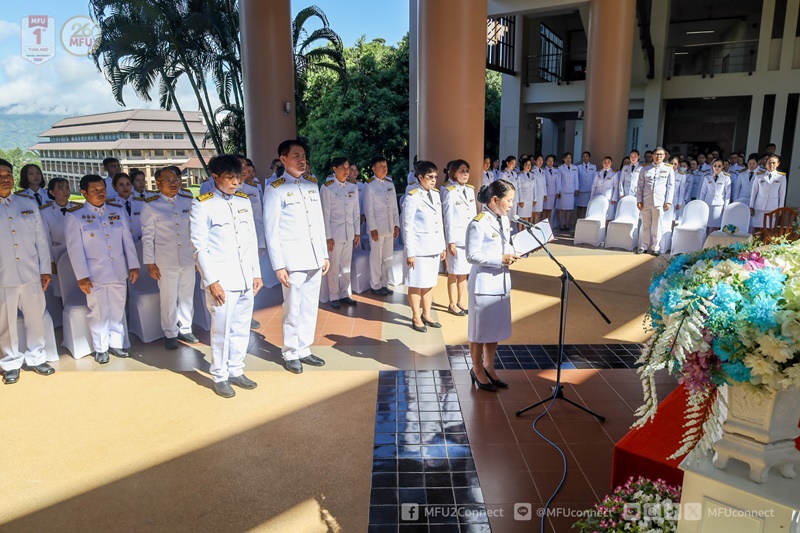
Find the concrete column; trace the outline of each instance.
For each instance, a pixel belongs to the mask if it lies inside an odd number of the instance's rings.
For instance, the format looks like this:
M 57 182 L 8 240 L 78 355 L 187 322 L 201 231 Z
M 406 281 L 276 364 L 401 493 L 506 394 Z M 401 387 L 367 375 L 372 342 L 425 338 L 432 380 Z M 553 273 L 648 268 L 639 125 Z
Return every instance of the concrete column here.
M 776 144 L 776 153 L 780 155 L 782 148 L 782 144 L 785 126 L 788 101 L 788 94 L 784 92 L 785 93 L 777 93 L 775 103 L 772 126 L 769 142 Z
M 409 149 L 409 169 L 413 171 L 413 157 L 417 155 L 418 145 L 418 0 L 410 0 L 409 3 Z
M 518 74 L 514 76 L 506 74 L 502 74 L 501 101 L 501 115 L 499 148 L 500 152 L 497 156 L 502 159 L 510 155 L 517 156 L 522 153 L 533 149 L 532 145 L 527 147 L 524 142 L 523 137 L 527 128 L 528 116 L 522 101 L 523 82 L 525 74 L 525 41 L 523 37 L 526 30 L 524 26 L 524 17 L 518 16 L 515 20 L 516 33 L 515 38 L 515 62 Z
M 788 169 L 787 175 L 790 177 L 787 183 L 787 196 L 785 205 L 791 207 L 800 207 L 800 116 L 798 116 L 795 127 L 791 166 Z M 788 162 L 783 163 L 785 166 Z
M 486 26 L 487 12 L 487 0 L 418 0 L 418 157 L 422 160 L 431 160 L 441 168 L 450 160 L 460 158 L 467 160 L 471 167 L 470 182 L 477 187 L 481 185 L 484 138 Z
M 630 91 L 633 36 L 635 25 L 635 0 L 591 0 L 589 25 L 584 135 L 583 149 L 602 157 L 606 154 L 616 158 L 625 151 Z
M 800 0 L 788 0 L 785 16 L 784 29 L 781 50 L 780 70 L 783 71 L 791 70 L 792 68 L 795 51 L 796 32 L 798 20 L 798 14 L 800 11 Z
M 759 37 L 759 46 L 757 56 L 756 72 L 760 73 L 767 72 L 769 64 L 770 49 L 776 0 L 763 0 Z
M 651 25 L 650 29 L 654 50 L 654 79 L 647 81 L 644 93 L 644 104 L 643 123 L 641 135 L 645 149 L 653 149 L 662 142 L 664 107 L 662 100 L 662 86 L 664 82 L 665 60 L 671 0 L 664 0 L 652 3 Z M 638 45 L 634 50 L 635 54 L 643 54 Z M 614 153 L 611 157 L 617 157 L 622 153 Z
M 277 148 L 280 142 L 296 137 L 295 93 L 294 88 L 294 59 L 291 35 L 291 10 L 290 0 L 241 0 L 239 4 L 246 128 L 248 156 L 253 160 L 257 168 L 267 169 L 272 160 L 277 157 Z M 289 112 L 285 112 L 288 104 Z
M 759 153 L 764 148 L 759 146 L 761 125 L 763 118 L 764 94 L 755 94 L 752 96 L 746 148 L 746 155 L 748 158 L 751 153 Z

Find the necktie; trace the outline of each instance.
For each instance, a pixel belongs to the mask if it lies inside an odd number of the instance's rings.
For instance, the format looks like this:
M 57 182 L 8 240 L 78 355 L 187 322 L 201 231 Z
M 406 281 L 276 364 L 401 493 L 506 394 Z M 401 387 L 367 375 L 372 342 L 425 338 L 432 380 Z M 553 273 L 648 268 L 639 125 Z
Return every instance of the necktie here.
M 130 199 L 126 199 L 125 204 L 126 211 L 129 217 L 131 214 L 131 210 Z
M 64 217 L 67 211 L 67 207 L 61 207 L 60 209 L 62 213 L 63 216 L 64 214 Z
M 607 176 L 607 170 L 604 170 L 604 175 L 603 173 L 604 180 Z
M 38 205 L 40 206 L 42 205 L 42 201 L 40 197 L 38 192 L 34 192 L 34 197 Z
M 469 201 L 468 200 L 468 196 L 466 190 L 466 188 L 462 188 L 463 196 L 464 194 L 465 200 Z
M 752 170 L 749 174 L 749 181 L 752 181 L 754 173 Z
M 432 195 L 430 191 L 428 191 L 427 194 L 429 200 L 433 205 L 433 199 Z
M 632 164 L 631 167 L 631 172 L 633 172 L 635 168 L 635 164 Z
M 502 216 L 498 215 L 497 217 L 498 223 L 500 227 L 500 230 L 503 231 L 503 227 Z

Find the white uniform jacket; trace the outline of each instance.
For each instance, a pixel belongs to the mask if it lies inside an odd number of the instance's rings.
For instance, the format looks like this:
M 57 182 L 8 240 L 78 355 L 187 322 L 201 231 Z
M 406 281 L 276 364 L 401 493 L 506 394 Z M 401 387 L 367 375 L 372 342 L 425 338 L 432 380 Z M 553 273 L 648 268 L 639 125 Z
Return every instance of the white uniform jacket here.
M 488 295 L 503 295 L 509 293 L 511 288 L 511 281 L 510 270 L 502 264 L 502 255 L 512 253 L 510 222 L 507 217 L 502 217 L 502 229 L 497 216 L 487 208 L 470 221 L 467 231 L 466 251 L 467 261 L 473 265 L 471 274 L 474 278 L 475 294 Z
M 0 248 L 4 257 L 0 263 L 0 287 L 9 287 L 20 286 L 39 281 L 42 274 L 51 274 L 51 263 L 48 240 L 44 223 L 40 214 L 38 203 L 25 193 L 16 193 L 0 199 Z M 16 314 L 11 318 L 16 321 Z
M 746 169 L 739 173 L 732 189 L 732 201 L 737 202 L 741 202 L 749 206 L 752 192 L 752 186 L 758 176 L 757 171 L 752 171 L 752 177 L 750 169 Z
M 578 168 L 574 165 L 569 165 L 563 164 L 558 167 L 559 179 L 559 193 L 563 196 L 570 195 L 574 196 L 575 191 L 577 191 L 579 186 L 578 173 Z
M 698 199 L 704 201 L 710 206 L 722 206 L 726 205 L 730 202 L 731 194 L 731 190 L 730 175 L 722 171 L 718 176 L 716 180 L 714 174 L 710 173 L 706 175 L 699 194 Z
M 442 218 L 442 205 L 439 191 L 435 189 L 426 192 L 422 187 L 414 189 L 405 196 L 403 208 L 403 223 L 406 257 L 429 256 L 440 255 L 445 249 L 445 239 Z
M 674 172 L 672 166 L 665 163 L 658 165 L 652 164 L 642 168 L 639 174 L 639 179 L 636 190 L 637 202 L 643 203 L 645 207 L 653 206 L 662 208 L 664 204 L 672 204 L 674 193 Z
M 621 168 L 619 172 L 619 197 L 621 198 L 628 195 L 636 195 L 640 172 L 643 168 L 641 164 L 637 162 L 636 164 L 627 165 Z
M 597 171 L 597 167 L 591 163 L 581 163 L 577 165 L 578 171 L 578 190 L 581 192 L 589 192 L 592 190 Z
M 786 177 L 785 173 L 776 171 L 770 173 L 764 170 L 763 174 L 758 173 L 753 183 L 751 192 L 750 207 L 756 210 L 768 212 L 784 206 L 786 194 Z
M 348 178 L 343 184 L 334 178 L 328 180 L 320 190 L 326 239 L 333 239 L 335 243 L 344 242 L 352 242 L 356 235 L 360 235 L 360 219 L 358 186 L 355 181 Z
M 193 200 L 191 192 L 181 190 L 171 199 L 161 194 L 146 201 L 141 214 L 142 232 L 143 264 L 155 264 L 160 269 L 180 269 L 193 267 L 195 263 L 190 235 L 190 217 Z
M 65 207 L 59 207 L 54 201 L 50 200 L 45 204 L 40 207 L 40 211 L 48 238 L 51 262 L 57 263 L 59 258 L 66 252 L 65 225 L 67 211 L 80 205 L 74 202 L 68 202 Z
M 682 172 L 680 171 L 674 172 L 675 180 L 675 186 L 673 198 L 674 203 L 676 206 L 684 206 L 689 201 L 691 181 L 691 174 L 687 172 Z
M 65 225 L 65 235 L 68 255 L 77 279 L 89 278 L 93 285 L 101 284 L 122 283 L 128 278 L 129 270 L 140 267 L 134 241 L 129 228 L 125 209 L 118 204 L 114 198 L 97 208 L 87 202 L 67 211 Z
M 215 188 L 212 192 L 201 195 L 194 199 L 190 212 L 190 233 L 195 262 L 200 273 L 203 289 L 218 281 L 225 291 L 244 291 L 252 287 L 253 279 L 261 277 L 255 228 L 251 204 L 247 195 L 238 191 L 233 195 L 227 195 Z
M 266 189 L 264 207 L 264 225 L 269 257 L 274 270 L 286 269 L 290 272 L 299 271 L 312 271 L 322 268 L 328 256 L 321 196 L 315 177 L 305 177 L 295 178 L 287 173 L 281 178 L 275 181 Z
M 364 209 L 368 232 L 377 230 L 380 235 L 393 234 L 395 227 L 400 227 L 399 211 L 395 186 L 389 176 L 382 180 L 372 176 L 364 186 Z
M 607 171 L 600 169 L 602 170 L 596 171 L 591 192 L 591 198 L 598 196 L 605 196 L 610 202 L 619 200 L 619 186 L 618 181 L 619 177 L 618 173 L 612 169 Z
M 239 185 L 239 190 L 247 195 L 251 203 L 255 225 L 258 245 L 260 249 L 266 249 L 265 236 L 263 225 L 263 200 L 261 191 L 257 182 L 244 182 Z
M 474 187 L 470 184 L 461 185 L 451 183 L 441 188 L 441 200 L 443 207 L 445 238 L 447 244 L 454 244 L 458 247 L 464 247 L 466 243 L 466 233 L 469 222 L 477 215 L 477 206 Z

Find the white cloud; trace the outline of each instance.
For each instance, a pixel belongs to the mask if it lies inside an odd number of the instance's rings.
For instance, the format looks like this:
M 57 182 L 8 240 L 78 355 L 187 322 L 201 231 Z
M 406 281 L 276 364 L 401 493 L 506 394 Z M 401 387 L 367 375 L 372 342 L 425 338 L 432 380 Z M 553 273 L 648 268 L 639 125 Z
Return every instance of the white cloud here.
M 0 20 L 0 41 L 4 40 L 11 37 L 20 37 L 20 26 L 19 24 L 3 20 Z

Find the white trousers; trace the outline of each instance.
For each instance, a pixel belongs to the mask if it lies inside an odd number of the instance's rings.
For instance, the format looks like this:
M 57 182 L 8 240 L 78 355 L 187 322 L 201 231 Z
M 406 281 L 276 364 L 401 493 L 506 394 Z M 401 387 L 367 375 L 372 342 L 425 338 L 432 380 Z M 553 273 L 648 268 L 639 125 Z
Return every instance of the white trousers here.
M 388 286 L 389 276 L 392 268 L 394 233 L 379 234 L 378 241 L 371 241 L 370 256 L 369 255 L 370 269 L 370 280 L 371 288 L 375 290 Z
M 250 338 L 250 322 L 253 310 L 253 290 L 249 289 L 245 291 L 225 291 L 225 302 L 218 306 L 206 287 L 206 304 L 211 316 L 211 327 L 210 336 L 212 359 L 210 370 L 214 382 L 226 381 L 230 377 L 237 377 L 242 375 L 244 371 L 244 362 Z
M 36 366 L 46 362 L 44 325 L 45 299 L 41 283 L 37 281 L 26 285 L 0 288 L 2 299 L 0 303 L 0 357 L 0 368 L 4 371 L 20 369 L 24 363 L 30 366 Z M 17 325 L 18 309 L 22 311 L 24 318 L 27 348 L 24 353 L 20 352 Z
M 191 329 L 193 314 L 193 298 L 196 278 L 194 267 L 179 269 L 160 269 L 161 278 L 158 282 L 160 294 L 160 306 L 161 326 L 166 338 L 175 338 L 180 333 L 191 333 Z
M 127 291 L 127 282 L 94 285 L 86 298 L 89 310 L 87 320 L 92 337 L 93 345 L 95 352 L 106 352 L 111 347 L 119 349 L 124 347 L 124 327 L 123 322 L 125 310 Z
M 663 206 L 644 206 L 641 212 L 642 227 L 641 225 L 639 249 L 645 251 L 649 249 L 655 252 L 659 252 L 660 243 L 662 235 L 661 218 L 663 214 Z
M 316 324 L 319 307 L 319 297 L 322 274 L 322 269 L 308 271 L 297 271 L 289 272 L 289 288 L 281 285 L 284 299 L 282 310 L 282 320 L 283 342 L 282 355 L 285 360 L 295 360 L 311 354 L 310 348 L 315 338 Z
M 330 266 L 327 276 L 329 295 L 329 300 L 337 300 L 351 296 L 351 269 L 353 250 L 353 240 L 350 241 L 335 241 L 333 249 L 329 254 Z

